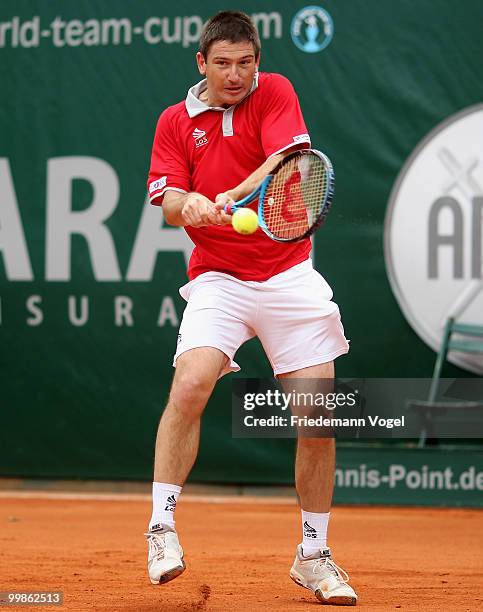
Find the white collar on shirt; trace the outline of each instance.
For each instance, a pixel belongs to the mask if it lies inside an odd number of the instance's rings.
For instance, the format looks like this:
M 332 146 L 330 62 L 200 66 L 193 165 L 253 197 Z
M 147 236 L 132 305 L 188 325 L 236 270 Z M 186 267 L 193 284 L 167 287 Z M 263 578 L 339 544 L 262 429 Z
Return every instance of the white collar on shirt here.
M 204 112 L 209 110 L 224 111 L 222 112 L 232 109 L 238 105 L 233 105 L 228 109 L 221 107 L 210 107 L 199 99 L 200 94 L 207 89 L 207 80 L 204 79 L 190 88 L 186 97 L 185 104 L 189 117 L 191 118 L 195 117 Z M 258 71 L 255 75 L 251 88 L 247 95 L 244 99 L 250 95 L 258 86 Z

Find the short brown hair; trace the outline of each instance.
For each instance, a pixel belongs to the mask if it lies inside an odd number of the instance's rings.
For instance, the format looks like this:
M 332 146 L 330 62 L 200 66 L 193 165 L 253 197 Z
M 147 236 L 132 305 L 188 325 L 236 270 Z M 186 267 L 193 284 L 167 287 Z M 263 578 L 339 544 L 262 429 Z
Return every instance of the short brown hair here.
M 225 40 L 231 43 L 235 43 L 247 41 L 253 44 L 256 59 L 259 56 L 261 47 L 260 40 L 257 29 L 249 16 L 243 12 L 235 11 L 221 11 L 207 21 L 200 36 L 199 47 L 200 53 L 206 58 L 211 45 L 215 42 Z

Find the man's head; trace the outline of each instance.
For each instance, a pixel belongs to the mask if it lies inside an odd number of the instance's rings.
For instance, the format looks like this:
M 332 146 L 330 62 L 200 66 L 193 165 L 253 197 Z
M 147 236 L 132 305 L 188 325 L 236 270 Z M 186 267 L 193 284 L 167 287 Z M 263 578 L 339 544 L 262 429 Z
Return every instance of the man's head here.
M 200 73 L 207 78 L 209 104 L 216 106 L 230 106 L 239 102 L 247 95 L 251 87 L 260 59 L 260 41 L 257 30 L 247 14 L 235 11 L 223 11 L 211 18 L 205 25 L 200 38 L 200 49 L 196 57 Z

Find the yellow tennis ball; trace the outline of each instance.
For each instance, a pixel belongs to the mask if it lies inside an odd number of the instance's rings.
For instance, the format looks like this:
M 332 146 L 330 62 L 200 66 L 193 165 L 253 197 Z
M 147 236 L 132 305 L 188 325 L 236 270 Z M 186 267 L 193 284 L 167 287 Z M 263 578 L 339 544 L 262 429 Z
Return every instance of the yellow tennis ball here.
M 238 233 L 243 234 L 252 234 L 257 230 L 258 226 L 258 218 L 256 213 L 252 209 L 246 208 L 242 208 L 234 212 L 232 219 L 232 223 L 233 227 Z

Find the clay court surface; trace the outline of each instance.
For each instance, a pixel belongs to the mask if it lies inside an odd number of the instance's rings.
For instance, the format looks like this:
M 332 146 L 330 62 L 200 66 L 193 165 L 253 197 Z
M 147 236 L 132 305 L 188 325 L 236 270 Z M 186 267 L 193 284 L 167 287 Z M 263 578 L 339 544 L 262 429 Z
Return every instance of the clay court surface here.
M 145 497 L 131 497 L 127 499 L 68 499 L 0 498 L 0 591 L 63 590 L 64 606 L 34 608 L 41 610 L 128 610 L 133 612 L 191 610 L 221 611 L 314 610 L 321 605 L 310 592 L 295 585 L 287 576 L 300 535 L 299 513 L 295 504 L 253 499 L 220 503 L 182 498 L 177 511 L 177 524 L 188 568 L 183 575 L 164 586 L 150 586 L 145 569 L 146 545 L 142 535 L 152 506 Z M 337 562 L 350 573 L 352 586 L 359 592 L 359 610 L 477 611 L 483 609 L 483 513 L 474 510 L 414 509 L 367 507 L 336 507 L 333 512 L 329 538 Z

